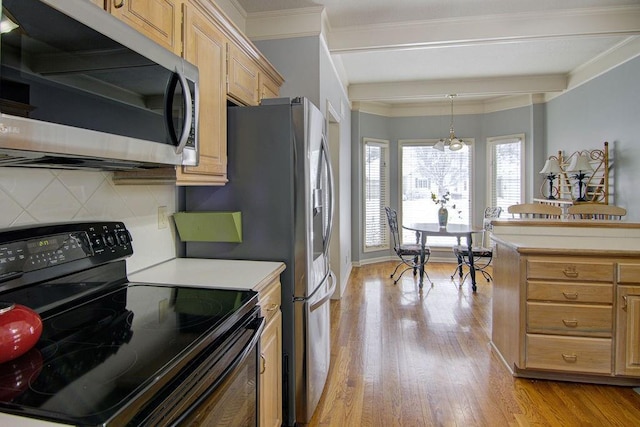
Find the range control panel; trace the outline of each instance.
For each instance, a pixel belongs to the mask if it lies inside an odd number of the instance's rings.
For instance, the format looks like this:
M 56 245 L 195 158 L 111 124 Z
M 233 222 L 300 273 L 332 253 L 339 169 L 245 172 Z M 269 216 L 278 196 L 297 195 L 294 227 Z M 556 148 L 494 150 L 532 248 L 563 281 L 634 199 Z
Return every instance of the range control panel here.
M 0 282 L 24 273 L 56 266 L 78 260 L 95 257 L 104 262 L 130 256 L 133 252 L 131 235 L 122 222 L 102 222 L 98 223 L 77 223 L 41 226 L 0 231 Z

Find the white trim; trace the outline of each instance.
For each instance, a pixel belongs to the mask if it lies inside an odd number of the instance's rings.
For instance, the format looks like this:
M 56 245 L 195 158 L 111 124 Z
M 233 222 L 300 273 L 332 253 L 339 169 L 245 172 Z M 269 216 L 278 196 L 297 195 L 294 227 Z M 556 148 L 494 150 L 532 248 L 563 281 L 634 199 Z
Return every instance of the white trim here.
M 362 239 L 361 246 L 362 253 L 367 253 L 387 250 L 391 250 L 391 240 L 389 234 L 389 229 L 385 227 L 385 232 L 387 235 L 387 246 L 367 248 L 366 245 L 366 187 L 365 189 L 366 181 L 366 161 L 365 152 L 367 144 L 370 143 L 386 148 L 385 152 L 386 176 L 386 197 L 390 198 L 390 174 L 391 170 L 390 165 L 390 141 L 381 139 L 367 137 L 363 137 L 361 141 L 360 159 L 362 166 L 360 177 L 361 191 L 361 228 L 360 233 Z M 388 206 L 389 198 L 381 204 Z
M 544 101 L 547 102 L 584 84 L 627 62 L 640 56 L 640 37 L 629 37 L 624 41 L 586 64 L 584 64 L 569 73 L 568 80 L 567 89 L 560 93 L 551 93 L 545 94 Z
M 450 102 L 443 99 L 442 101 L 426 103 L 404 104 L 400 104 L 396 105 L 379 102 L 364 102 L 356 101 L 352 102 L 352 110 L 385 117 L 417 117 L 450 115 Z M 536 104 L 544 103 L 545 99 L 543 94 L 531 95 L 527 94 L 521 95 L 505 96 L 484 101 L 462 100 L 456 101 L 455 115 L 468 114 L 485 114 L 525 107 L 529 107 Z
M 253 13 L 248 14 L 246 20 L 246 36 L 253 40 L 267 40 L 302 37 L 309 36 L 317 36 L 321 34 L 323 29 L 322 16 L 324 9 L 321 5 L 316 7 L 298 8 L 274 11 Z
M 464 17 L 346 27 L 333 30 L 329 42 L 332 53 L 359 52 L 424 48 L 439 48 L 445 46 L 462 46 L 478 44 L 489 44 L 530 40 L 540 40 L 590 35 L 636 35 L 640 29 L 640 5 L 559 10 Z
M 483 78 L 453 79 L 442 79 L 426 81 L 412 81 L 353 84 L 349 85 L 349 96 L 352 101 L 382 101 L 392 99 L 397 102 L 416 103 L 441 99 L 450 93 L 464 94 L 466 96 L 483 96 L 518 95 L 534 93 L 561 92 L 567 88 L 567 77 L 563 74 L 553 74 L 549 75 L 511 76 Z
M 493 151 L 493 146 L 502 143 L 508 143 L 520 141 L 521 145 L 520 172 L 520 178 L 521 184 L 520 193 L 520 202 L 525 201 L 526 191 L 526 148 L 526 139 L 524 133 L 517 133 L 519 134 L 514 134 L 490 137 L 486 137 L 486 156 L 487 160 L 486 175 L 486 199 L 489 205 L 492 198 L 491 189 L 492 188 L 493 168 L 491 165 L 494 160 Z
M 353 261 L 352 264 L 353 267 L 360 267 L 373 264 L 394 261 L 399 261 L 396 255 L 391 255 L 387 257 L 378 257 L 366 259 L 362 259 L 358 261 Z M 429 263 L 434 262 L 442 263 L 446 263 L 454 265 L 457 264 L 457 260 L 453 256 L 452 252 L 449 248 L 449 252 L 451 252 L 451 257 L 442 257 L 431 255 L 429 259 Z M 434 251 L 439 251 L 437 247 Z M 427 273 L 428 271 L 428 263 L 427 265 Z
M 334 72 L 338 80 L 341 84 L 340 85 L 344 99 L 349 100 L 348 93 L 348 80 L 344 68 L 341 69 L 343 73 L 341 74 L 336 66 L 336 64 L 333 59 L 326 43 L 325 37 L 320 36 L 320 45 L 327 55 L 328 58 Z M 339 63 L 342 65 L 342 62 Z

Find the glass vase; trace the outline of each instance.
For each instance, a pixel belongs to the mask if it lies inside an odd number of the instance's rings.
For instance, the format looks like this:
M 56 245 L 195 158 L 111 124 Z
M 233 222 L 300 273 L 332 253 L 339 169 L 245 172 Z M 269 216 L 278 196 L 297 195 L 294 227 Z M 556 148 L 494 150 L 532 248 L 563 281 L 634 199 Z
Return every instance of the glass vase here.
M 439 226 L 444 229 L 447 225 L 448 219 L 448 212 L 447 208 L 443 207 L 440 207 L 438 211 L 438 218 Z

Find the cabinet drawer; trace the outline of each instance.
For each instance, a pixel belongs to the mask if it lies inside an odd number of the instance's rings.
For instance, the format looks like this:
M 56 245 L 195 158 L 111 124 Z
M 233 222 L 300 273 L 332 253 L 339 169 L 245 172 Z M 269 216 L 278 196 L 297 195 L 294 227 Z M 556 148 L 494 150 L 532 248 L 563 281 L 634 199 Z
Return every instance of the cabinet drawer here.
M 261 293 L 259 297 L 259 302 L 261 309 L 262 314 L 265 318 L 267 324 L 275 314 L 279 311 L 281 303 L 281 287 L 279 283 L 269 286 L 268 290 L 264 292 L 264 294 Z
M 613 282 L 614 272 L 614 266 L 612 262 L 577 262 L 563 261 L 541 260 L 527 260 L 527 279 L 549 279 L 579 281 L 590 281 Z
M 612 352 L 612 339 L 576 337 L 564 337 L 527 334 L 526 339 L 526 367 L 532 369 L 558 370 L 563 371 L 591 373 L 610 374 L 612 370 L 611 356 Z
M 527 300 L 534 300 L 564 302 L 589 303 L 604 303 L 611 304 L 613 300 L 613 284 L 588 284 L 566 283 L 558 282 L 554 283 L 529 281 L 527 284 Z
M 625 283 L 640 284 L 640 264 L 632 264 L 618 263 L 618 283 Z
M 571 304 L 560 304 L 527 302 L 527 333 L 540 333 L 600 337 L 611 337 L 612 329 L 612 306 L 603 306 Z

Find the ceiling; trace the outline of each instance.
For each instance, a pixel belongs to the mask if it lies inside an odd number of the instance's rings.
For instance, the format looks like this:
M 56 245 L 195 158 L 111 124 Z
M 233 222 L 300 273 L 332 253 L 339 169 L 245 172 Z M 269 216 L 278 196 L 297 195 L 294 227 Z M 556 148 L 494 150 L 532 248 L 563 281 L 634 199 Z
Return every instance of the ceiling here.
M 395 106 L 447 100 L 447 94 L 458 94 L 458 98 L 481 102 L 519 95 L 553 96 L 640 53 L 640 0 L 312 0 L 235 0 L 249 17 L 288 13 L 299 15 L 301 10 L 317 10 L 327 15 L 323 32 L 337 70 L 348 89 L 350 101 Z

